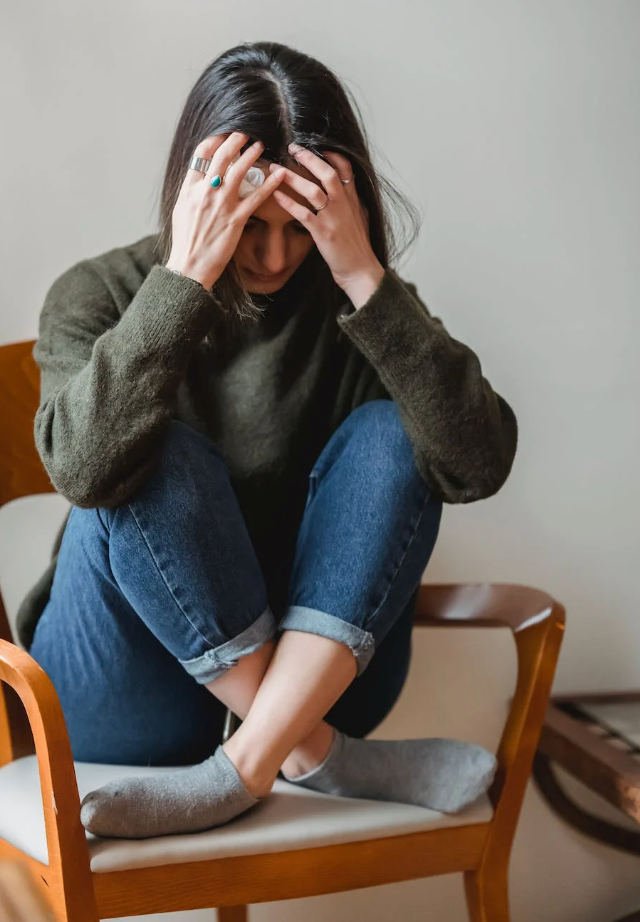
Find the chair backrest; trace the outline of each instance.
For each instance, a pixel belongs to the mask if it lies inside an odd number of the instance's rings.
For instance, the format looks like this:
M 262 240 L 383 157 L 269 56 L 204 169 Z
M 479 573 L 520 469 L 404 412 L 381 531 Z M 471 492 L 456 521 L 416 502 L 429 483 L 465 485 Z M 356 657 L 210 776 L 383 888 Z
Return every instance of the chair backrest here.
M 18 498 L 35 494 L 55 492 L 36 449 L 34 438 L 34 419 L 39 403 L 40 380 L 39 371 L 32 354 L 34 344 L 33 340 L 0 346 L 0 416 L 2 420 L 0 450 L 0 507 Z M 5 602 L 0 589 L 0 638 L 11 641 L 12 637 L 5 606 Z
M 40 373 L 33 357 L 33 347 L 36 340 L 32 340 L 0 346 L 0 418 L 2 422 L 0 429 L 0 507 L 23 496 L 32 496 L 38 493 L 56 493 L 38 453 L 34 440 L 33 423 L 40 400 Z M 0 636 L 4 640 L 13 640 L 1 587 L 0 588 Z
M 34 419 L 39 403 L 39 371 L 32 354 L 34 341 L 27 341 L 0 346 L 0 418 L 2 422 L 2 442 L 0 446 L 0 507 L 14 498 L 37 493 L 55 492 L 36 450 L 33 431 Z
M 15 499 L 36 494 L 55 492 L 36 449 L 34 438 L 34 419 L 39 404 L 40 384 L 39 371 L 32 354 L 34 339 L 0 346 L 0 418 L 2 422 L 0 440 L 0 508 Z M 10 725 L 13 757 L 32 751 L 32 739 L 24 710 L 11 690 L 3 687 L 0 693 L 0 723 L 4 724 L 2 736 L 4 749 L 7 740 L 6 725 L 7 717 Z M 0 638 L 9 641 L 13 640 L 2 593 L 0 588 Z

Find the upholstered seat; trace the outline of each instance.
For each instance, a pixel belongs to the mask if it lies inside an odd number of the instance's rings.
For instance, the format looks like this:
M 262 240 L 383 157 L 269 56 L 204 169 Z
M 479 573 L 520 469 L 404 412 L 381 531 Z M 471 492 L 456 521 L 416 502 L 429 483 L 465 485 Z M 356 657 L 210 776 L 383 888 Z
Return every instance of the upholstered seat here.
M 161 837 L 143 840 L 104 839 L 88 834 L 91 870 L 98 873 L 235 856 L 292 850 L 392 836 L 419 831 L 489 822 L 494 814 L 488 798 L 483 797 L 456 815 L 446 815 L 411 805 L 359 799 L 335 797 L 304 789 L 278 778 L 270 795 L 249 811 L 224 826 L 196 834 Z M 36 756 L 27 756 L 0 768 L 0 837 L 42 863 L 49 863 Z M 75 763 L 80 797 L 111 780 L 134 774 L 147 776 L 171 769 Z

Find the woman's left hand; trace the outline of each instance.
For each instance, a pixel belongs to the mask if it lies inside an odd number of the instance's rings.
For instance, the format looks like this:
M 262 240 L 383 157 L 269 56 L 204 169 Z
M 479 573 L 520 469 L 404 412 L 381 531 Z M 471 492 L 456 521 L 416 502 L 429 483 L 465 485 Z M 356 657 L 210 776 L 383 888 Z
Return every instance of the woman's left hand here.
M 327 163 L 311 151 L 296 145 L 290 145 L 290 152 L 300 164 L 321 181 L 322 187 L 288 169 L 280 187 L 273 192 L 274 199 L 310 232 L 318 249 L 328 265 L 335 282 L 349 296 L 367 285 L 374 290 L 385 273 L 371 246 L 367 215 L 357 193 L 350 161 L 337 152 L 321 151 L 331 164 Z M 284 182 L 319 210 L 315 213 L 283 192 Z M 341 184 L 341 179 L 353 179 L 349 184 Z M 279 164 L 270 164 L 270 170 L 278 169 Z

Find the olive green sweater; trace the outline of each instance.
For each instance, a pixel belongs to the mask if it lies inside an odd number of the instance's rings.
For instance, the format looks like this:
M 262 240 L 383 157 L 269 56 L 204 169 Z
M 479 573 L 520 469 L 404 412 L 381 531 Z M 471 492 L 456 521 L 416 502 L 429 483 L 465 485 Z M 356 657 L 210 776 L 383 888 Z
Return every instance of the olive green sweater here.
M 54 281 L 45 298 L 34 356 L 41 370 L 41 400 L 34 424 L 37 448 L 56 491 L 80 507 L 116 506 L 126 501 L 155 467 L 168 419 L 177 418 L 211 437 L 221 447 L 265 578 L 273 610 L 285 610 L 288 577 L 311 468 L 331 434 L 357 405 L 378 398 L 395 400 L 413 447 L 418 470 L 434 494 L 447 503 L 467 503 L 495 494 L 509 474 L 516 450 L 517 424 L 510 406 L 489 386 L 475 352 L 450 336 L 440 320 L 431 316 L 414 287 L 389 268 L 369 300 L 357 310 L 333 282 L 326 264 L 315 247 L 285 286 L 271 298 L 256 296 L 255 300 L 264 310 L 257 323 L 248 322 L 231 336 L 225 335 L 220 305 L 198 282 L 172 273 L 159 264 L 156 234 L 74 264 Z M 22 603 L 18 615 L 18 634 L 27 649 L 51 588 L 61 530 L 50 566 Z

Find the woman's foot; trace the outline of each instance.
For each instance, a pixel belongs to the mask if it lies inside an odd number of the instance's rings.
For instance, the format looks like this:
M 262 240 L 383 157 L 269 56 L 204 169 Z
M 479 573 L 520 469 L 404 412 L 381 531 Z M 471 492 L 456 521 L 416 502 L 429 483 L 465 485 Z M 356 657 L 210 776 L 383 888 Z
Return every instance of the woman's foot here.
M 81 807 L 81 820 L 86 829 L 98 836 L 129 838 L 144 838 L 173 834 L 197 832 L 224 824 L 258 803 L 261 798 L 251 793 L 223 747 L 219 744 L 213 756 L 201 763 L 178 771 L 161 773 L 153 777 L 134 777 L 112 782 L 90 793 L 83 799 Z
M 452 813 L 458 812 L 487 790 L 494 776 L 497 765 L 495 757 L 481 746 L 443 738 L 384 741 L 352 738 L 336 730 L 333 742 L 326 757 L 317 767 L 302 775 L 290 776 L 282 771 L 285 780 L 325 793 L 341 796 L 402 802 L 426 807 L 439 812 Z

